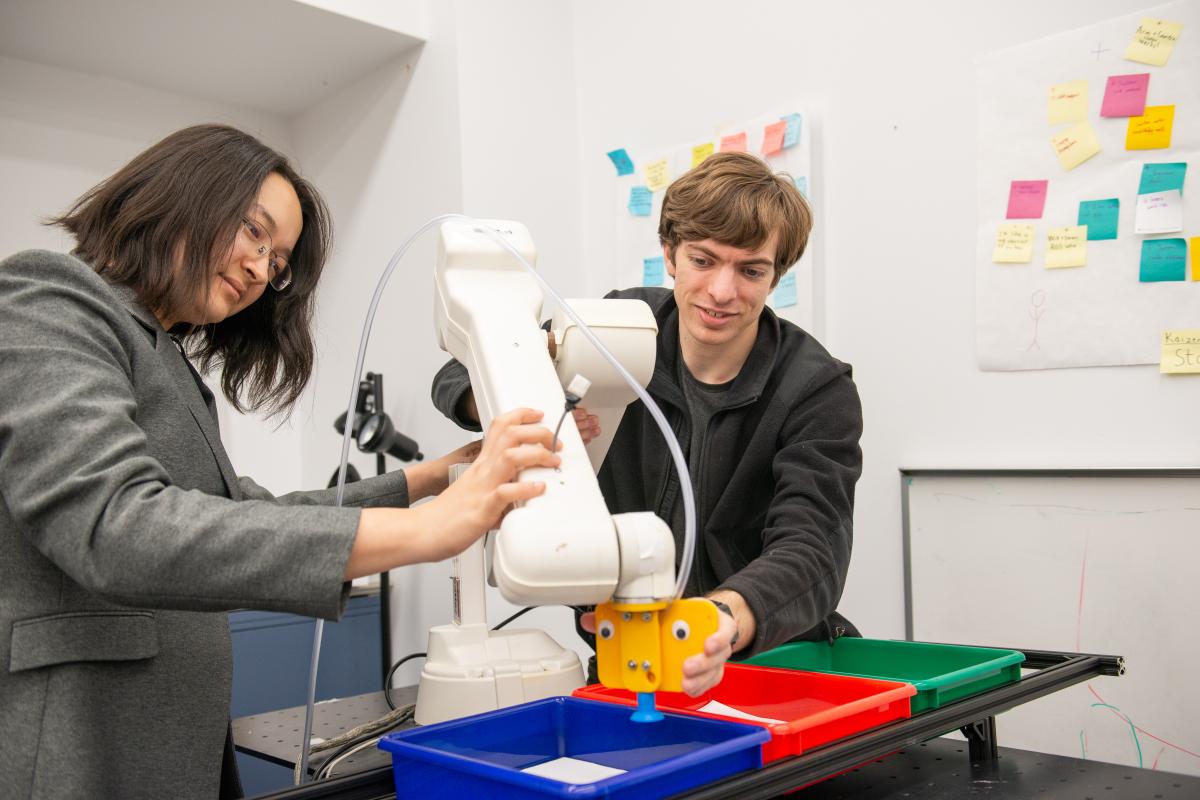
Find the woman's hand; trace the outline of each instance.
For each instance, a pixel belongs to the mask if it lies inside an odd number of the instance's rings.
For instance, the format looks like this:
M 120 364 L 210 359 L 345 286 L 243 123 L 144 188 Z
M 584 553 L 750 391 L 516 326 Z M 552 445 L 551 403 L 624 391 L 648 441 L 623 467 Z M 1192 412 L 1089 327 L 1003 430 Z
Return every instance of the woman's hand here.
M 534 467 L 557 467 L 561 462 L 560 457 L 548 450 L 553 432 L 539 423 L 543 415 L 537 411 L 523 407 L 496 417 L 490 425 L 479 452 L 471 465 L 460 477 L 435 499 L 412 510 L 421 514 L 430 561 L 437 561 L 456 555 L 489 530 L 496 527 L 513 504 L 536 497 L 544 492 L 546 486 L 541 482 L 515 480 L 520 471 Z
M 482 440 L 476 440 L 453 451 L 439 458 L 411 465 L 404 469 L 408 485 L 410 504 L 427 497 L 442 493 L 449 486 L 449 470 L 454 464 L 474 462 L 480 453 L 482 446 Z

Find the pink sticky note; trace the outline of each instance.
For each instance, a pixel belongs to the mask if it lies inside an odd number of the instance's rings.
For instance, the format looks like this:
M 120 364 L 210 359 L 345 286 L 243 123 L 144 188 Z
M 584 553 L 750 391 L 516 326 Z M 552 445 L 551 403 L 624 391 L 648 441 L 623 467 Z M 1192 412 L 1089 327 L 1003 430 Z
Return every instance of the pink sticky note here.
M 1107 80 L 1104 97 L 1100 114 L 1104 117 L 1125 117 L 1142 116 L 1144 113 L 1150 73 L 1119 75 L 1110 76 Z
M 1037 180 L 1033 181 L 1012 181 L 1006 218 L 1011 219 L 1034 219 L 1042 217 L 1048 186 L 1048 180 Z
M 783 148 L 783 143 L 787 125 L 787 120 L 783 120 L 766 126 L 764 130 L 764 138 L 762 152 L 765 157 L 780 152 Z
M 735 151 L 744 152 L 747 150 L 747 135 L 745 131 L 739 133 L 721 137 L 719 152 Z

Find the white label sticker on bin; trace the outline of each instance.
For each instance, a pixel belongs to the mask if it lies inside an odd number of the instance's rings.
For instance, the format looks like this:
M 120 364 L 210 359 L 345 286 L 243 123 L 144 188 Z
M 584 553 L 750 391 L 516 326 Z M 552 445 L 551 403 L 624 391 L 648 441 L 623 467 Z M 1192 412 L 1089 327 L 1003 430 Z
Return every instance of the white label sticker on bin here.
M 748 720 L 758 722 L 776 724 L 783 724 L 783 720 L 758 716 L 726 705 L 717 701 L 713 700 L 696 710 L 703 712 L 718 715 Z
M 627 771 L 569 757 L 561 757 L 526 768 L 522 772 L 548 778 L 566 783 L 579 784 L 587 784 L 625 773 Z

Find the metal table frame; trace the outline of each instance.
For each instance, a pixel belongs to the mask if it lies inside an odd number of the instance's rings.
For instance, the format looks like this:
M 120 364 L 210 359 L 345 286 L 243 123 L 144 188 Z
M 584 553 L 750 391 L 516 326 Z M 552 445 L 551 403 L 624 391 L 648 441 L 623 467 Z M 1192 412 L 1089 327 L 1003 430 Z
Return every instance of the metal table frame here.
M 748 800 L 772 798 L 957 729 L 968 738 L 970 762 L 986 762 L 997 757 L 995 715 L 1016 706 L 1095 677 L 1123 675 L 1125 667 L 1123 657 L 1048 651 L 1023 650 L 1026 660 L 1022 667 L 1037 670 L 1018 681 L 863 733 L 798 756 L 778 760 L 758 770 L 740 774 L 677 796 L 694 800 L 717 800 L 726 798 Z M 333 798 L 340 800 L 371 800 L 396 796 L 391 768 L 381 768 L 313 784 L 306 784 L 263 796 L 278 800 L 311 800 Z

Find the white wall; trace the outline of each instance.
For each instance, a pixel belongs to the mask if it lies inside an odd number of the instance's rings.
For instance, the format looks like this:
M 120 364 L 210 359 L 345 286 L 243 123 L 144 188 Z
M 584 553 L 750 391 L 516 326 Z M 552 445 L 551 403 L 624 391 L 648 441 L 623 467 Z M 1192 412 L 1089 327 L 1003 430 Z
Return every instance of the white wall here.
M 744 3 L 735 9 L 716 0 L 574 3 L 575 66 L 578 96 L 585 265 L 590 278 L 611 271 L 611 167 L 603 153 L 619 145 L 637 151 L 698 138 L 723 121 L 736 121 L 793 100 L 810 108 L 815 128 L 816 224 L 823 228 L 827 345 L 834 354 L 853 364 L 865 412 L 864 473 L 858 486 L 854 556 L 842 609 L 870 636 L 903 636 L 903 611 L 898 467 L 904 466 L 1133 467 L 1195 466 L 1200 460 L 1200 439 L 1186 429 L 1200 393 L 1195 379 L 1165 380 L 1152 366 L 1015 373 L 980 373 L 974 359 L 974 273 L 976 105 L 973 58 L 981 54 L 1151 6 L 1144 0 L 964 2 Z

